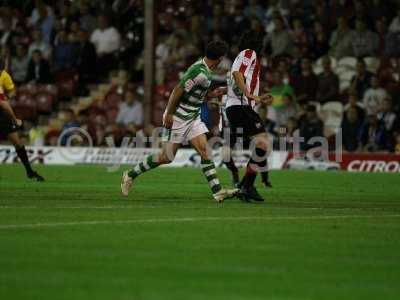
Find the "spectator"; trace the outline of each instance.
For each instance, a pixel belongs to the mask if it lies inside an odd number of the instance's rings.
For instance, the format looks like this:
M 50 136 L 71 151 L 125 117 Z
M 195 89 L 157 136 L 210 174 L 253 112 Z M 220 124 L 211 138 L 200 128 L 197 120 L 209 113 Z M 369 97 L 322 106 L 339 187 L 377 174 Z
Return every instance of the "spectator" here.
M 373 75 L 371 78 L 371 87 L 366 90 L 364 94 L 363 101 L 364 106 L 368 115 L 377 114 L 380 108 L 382 107 L 384 99 L 388 97 L 387 93 L 383 88 L 379 86 L 379 81 L 377 77 L 378 76 Z
M 137 94 L 131 90 L 127 90 L 124 96 L 124 102 L 120 103 L 119 110 L 116 120 L 116 122 L 122 124 L 127 125 L 132 123 L 137 126 L 143 126 L 143 110 L 142 103 L 137 100 Z
M 85 84 L 97 81 L 97 56 L 94 45 L 89 40 L 88 32 L 81 30 L 79 33 L 79 43 L 77 53 L 76 65 L 80 78 L 81 83 Z
M 51 82 L 50 66 L 49 65 L 48 61 L 43 58 L 40 50 L 34 50 L 28 66 L 27 80 L 25 81 L 41 84 L 46 84 Z
M 297 103 L 296 103 L 294 98 L 290 95 L 286 94 L 283 98 L 283 104 L 277 112 L 275 118 L 275 122 L 278 127 L 286 127 L 289 120 L 297 115 L 298 109 Z
M 387 40 L 391 37 L 388 35 L 387 26 L 384 19 L 379 19 L 375 21 L 375 28 L 376 32 L 378 35 L 378 44 L 377 55 L 380 56 L 384 55 L 385 53 Z
M 342 139 L 343 147 L 345 151 L 353 152 L 359 150 L 359 138 L 363 122 L 360 116 L 356 107 L 350 106 L 345 112 L 342 121 L 341 125 L 342 133 Z
M 365 91 L 371 86 L 371 79 L 373 75 L 373 74 L 366 69 L 366 65 L 364 60 L 360 58 L 359 58 L 356 65 L 356 73 L 351 80 L 351 89 L 356 92 L 359 99 L 363 99 Z
M 329 56 L 325 56 L 322 60 L 323 71 L 318 77 L 318 86 L 316 95 L 317 101 L 321 103 L 325 103 L 331 101 L 338 101 L 339 97 L 339 78 L 332 70 L 331 64 L 331 60 Z
M 30 45 L 29 50 L 29 57 L 32 57 L 33 53 L 35 50 L 39 50 L 41 53 L 44 59 L 49 59 L 51 54 L 51 47 L 48 43 L 43 40 L 41 31 L 39 30 L 34 30 L 33 33 L 33 41 Z
M 27 74 L 29 62 L 29 58 L 27 52 L 27 48 L 22 45 L 18 45 L 16 51 L 16 55 L 12 56 L 11 63 L 11 70 L 12 76 L 15 82 L 15 83 L 20 84 L 24 83 L 27 77 Z
M 332 34 L 330 40 L 330 54 L 335 57 L 339 59 L 343 57 L 353 56 L 354 55 L 353 51 L 352 44 L 353 31 L 349 28 L 348 23 L 345 17 L 340 17 L 338 20 L 338 25 L 336 30 Z
M 345 114 L 349 109 L 353 109 L 357 110 L 357 115 L 359 120 L 364 121 L 366 113 L 364 109 L 362 104 L 357 100 L 359 100 L 356 93 L 351 93 L 348 98 L 348 102 L 345 106 L 344 108 Z M 346 115 L 343 117 L 346 118 Z
M 356 20 L 355 30 L 352 35 L 352 44 L 354 55 L 358 57 L 374 56 L 377 52 L 379 45 L 379 36 L 375 33 L 369 30 L 367 30 L 365 22 L 360 19 Z
M 389 135 L 393 135 L 393 133 L 399 129 L 399 122 L 398 118 L 393 110 L 392 101 L 391 97 L 386 97 L 382 103 L 380 111 L 377 116 L 379 121 L 383 124 L 386 131 Z
M 271 106 L 268 110 L 268 118 L 276 122 L 280 121 L 279 116 L 281 112 L 286 115 L 291 115 L 291 111 L 293 110 L 296 105 L 296 101 L 294 92 L 292 86 L 284 83 L 282 73 L 276 70 L 273 74 L 273 85 L 270 92 L 273 97 L 273 102 Z M 278 124 L 279 127 L 281 124 Z
M 311 42 L 312 53 L 315 58 L 319 58 L 323 56 L 324 55 L 326 55 L 329 49 L 329 42 L 328 37 L 322 24 L 320 21 L 315 21 L 314 24 L 312 31 L 312 44 Z
M 314 137 L 323 137 L 324 127 L 323 123 L 318 116 L 315 105 L 308 105 L 306 108 L 306 113 L 301 117 L 299 121 L 299 125 L 300 137 L 304 138 L 304 142 L 301 145 L 301 150 L 306 151 L 310 149 L 321 145 L 318 143 L 311 143 L 311 139 Z
M 76 61 L 76 54 L 77 50 L 76 46 L 72 43 L 68 41 L 68 38 L 66 30 L 61 30 L 58 34 L 56 40 L 55 46 L 53 50 L 53 67 L 54 71 L 61 71 L 70 69 L 74 65 Z
M 81 26 L 81 28 L 90 34 L 94 31 L 97 22 L 95 17 L 90 13 L 90 9 L 89 5 L 86 1 L 82 1 L 80 2 L 79 13 L 79 22 Z
M 14 30 L 12 28 L 11 20 L 7 18 L 3 18 L 2 20 L 3 26 L 3 28 L 1 32 L 0 41 L 0 46 L 4 47 L 5 46 L 9 46 L 11 43 L 12 39 L 15 34 Z
M 269 34 L 266 39 L 266 45 L 271 47 L 271 56 L 275 57 L 285 55 L 291 54 L 292 49 L 292 44 L 290 36 L 288 32 L 284 27 L 284 21 L 280 18 L 275 18 L 274 21 L 275 27 L 274 31 Z
M 98 18 L 98 28 L 94 30 L 91 36 L 90 41 L 95 45 L 96 51 L 99 61 L 99 66 L 101 75 L 103 76 L 107 75 L 110 70 L 115 67 L 115 59 L 114 54 L 119 50 L 121 41 L 119 32 L 116 28 L 109 25 L 108 17 L 104 15 L 100 15 Z
M 308 58 L 303 58 L 301 62 L 301 71 L 300 75 L 293 77 L 292 84 L 298 103 L 306 103 L 310 101 L 316 101 L 316 94 L 318 86 L 318 78 L 314 73 L 312 67 L 311 60 Z
M 43 37 L 44 42 L 49 44 L 50 42 L 51 35 L 54 25 L 54 18 L 53 14 L 50 14 L 51 10 L 49 10 L 47 6 L 43 5 L 38 5 L 38 10 L 39 18 L 35 25 L 35 27 L 39 29 Z
M 301 19 L 297 18 L 293 20 L 293 29 L 290 33 L 295 46 L 299 49 L 302 54 L 302 55 L 306 55 L 309 49 L 308 41 L 308 37 L 306 31 L 302 22 Z
M 361 151 L 372 152 L 390 150 L 390 145 L 387 134 L 385 130 L 385 127 L 383 123 L 379 121 L 376 115 L 370 115 L 362 126 L 360 136 L 360 142 L 362 147 Z

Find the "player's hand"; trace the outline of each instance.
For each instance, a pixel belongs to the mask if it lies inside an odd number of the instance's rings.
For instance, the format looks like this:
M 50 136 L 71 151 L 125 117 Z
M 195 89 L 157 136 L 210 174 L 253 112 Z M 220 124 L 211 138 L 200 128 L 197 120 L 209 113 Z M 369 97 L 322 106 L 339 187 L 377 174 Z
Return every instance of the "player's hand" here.
M 260 102 L 267 105 L 271 105 L 274 99 L 272 95 L 270 93 L 266 93 L 266 94 L 260 96 Z
M 173 114 L 165 114 L 163 117 L 163 126 L 168 129 L 171 129 L 173 124 Z
M 260 102 L 260 97 L 255 95 L 249 94 L 251 93 L 246 93 L 246 95 L 245 95 L 248 100 L 251 101 L 255 101 L 256 103 Z
M 15 122 L 16 120 L 16 125 L 19 127 L 21 127 L 23 123 L 21 119 L 16 119 Z

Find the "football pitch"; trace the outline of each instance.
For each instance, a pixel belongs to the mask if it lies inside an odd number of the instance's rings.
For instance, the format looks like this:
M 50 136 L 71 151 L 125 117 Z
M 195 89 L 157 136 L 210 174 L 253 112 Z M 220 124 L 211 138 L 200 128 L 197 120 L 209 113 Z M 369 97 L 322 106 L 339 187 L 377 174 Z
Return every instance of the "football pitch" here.
M 265 204 L 247 204 L 231 199 L 220 205 L 214 203 L 200 169 L 184 168 L 162 168 L 145 174 L 137 180 L 129 198 L 121 198 L 119 188 L 121 172 L 109 173 L 104 166 L 41 166 L 37 168 L 48 181 L 44 183 L 28 182 L 24 177 L 22 166 L 17 165 L 0 165 L 0 299 L 66 299 L 111 299 L 116 300 L 191 299 L 241 299 L 245 300 L 262 299 L 326 300 L 351 299 L 400 299 L 400 174 L 364 174 L 360 173 L 276 171 L 270 175 L 274 188 L 265 191 L 259 184 L 259 190 L 267 200 Z M 225 186 L 230 185 L 227 171 L 219 169 L 219 174 Z

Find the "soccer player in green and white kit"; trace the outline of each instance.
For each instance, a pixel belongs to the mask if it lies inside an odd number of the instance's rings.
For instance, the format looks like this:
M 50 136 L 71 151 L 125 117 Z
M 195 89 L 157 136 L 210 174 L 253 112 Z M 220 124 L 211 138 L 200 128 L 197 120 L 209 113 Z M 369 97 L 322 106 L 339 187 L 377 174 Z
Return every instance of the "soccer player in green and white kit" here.
M 238 189 L 223 189 L 217 176 L 214 163 L 212 162 L 207 150 L 207 139 L 205 133 L 208 132 L 206 125 L 200 120 L 200 108 L 203 102 L 210 98 L 221 96 L 225 92 L 221 89 L 209 90 L 211 83 L 212 71 L 221 61 L 227 51 L 227 47 L 226 43 L 219 41 L 211 42 L 207 45 L 205 57 L 194 63 L 185 73 L 180 81 L 175 87 L 172 92 L 165 112 L 163 118 L 163 122 L 165 129 L 164 140 L 162 151 L 158 154 L 149 156 L 142 162 L 137 165 L 130 171 L 124 172 L 121 185 L 122 194 L 127 196 L 134 180 L 141 174 L 157 167 L 163 164 L 167 164 L 173 161 L 177 151 L 183 143 L 189 141 L 199 154 L 202 160 L 202 170 L 208 182 L 215 200 L 220 202 L 237 194 Z

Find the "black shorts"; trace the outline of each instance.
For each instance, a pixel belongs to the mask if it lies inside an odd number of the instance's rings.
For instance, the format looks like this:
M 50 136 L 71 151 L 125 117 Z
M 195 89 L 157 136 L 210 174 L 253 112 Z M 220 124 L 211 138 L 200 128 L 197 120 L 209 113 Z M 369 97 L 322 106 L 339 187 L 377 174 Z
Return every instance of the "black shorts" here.
M 237 142 L 235 138 L 242 137 L 244 142 L 248 143 L 251 137 L 258 134 L 265 132 L 264 124 L 260 117 L 250 106 L 244 105 L 234 105 L 236 106 L 231 106 L 226 109 L 226 115 L 228 119 L 230 127 L 231 133 L 231 145 Z
M 4 138 L 5 138 L 11 133 L 18 131 L 18 126 L 8 114 L 0 109 L 0 136 Z

